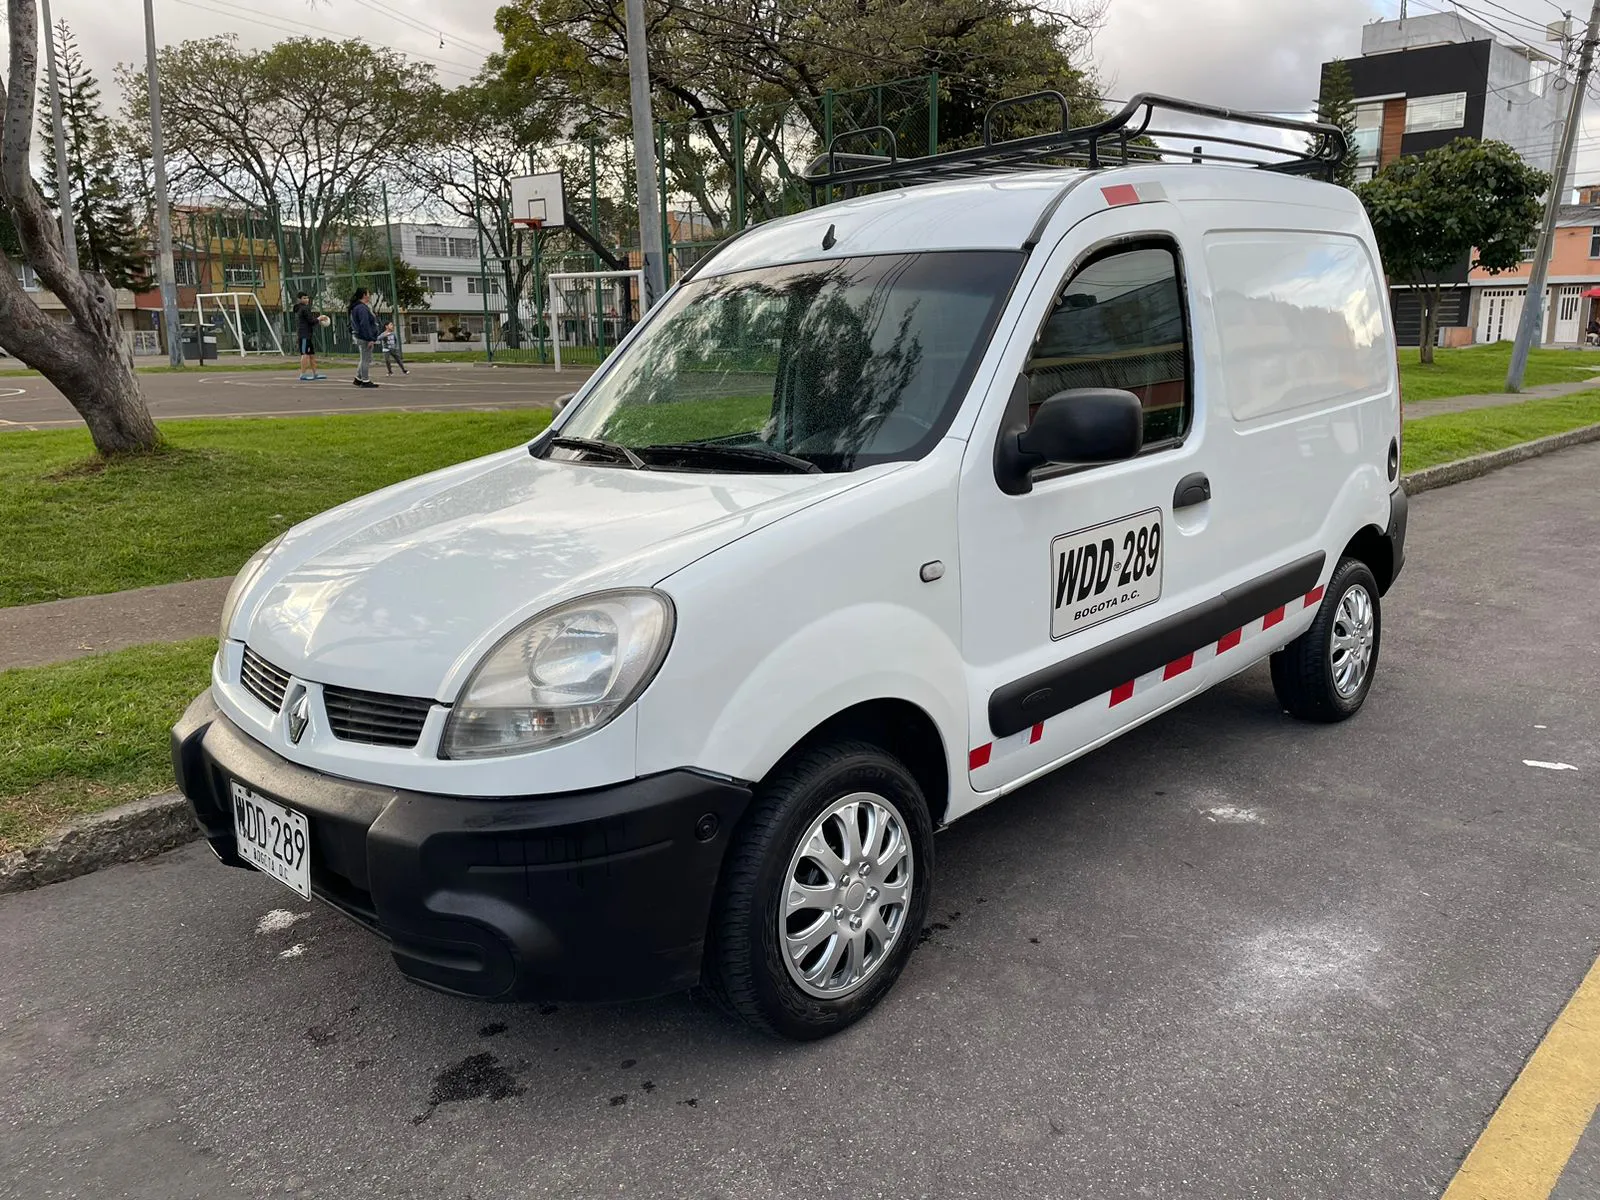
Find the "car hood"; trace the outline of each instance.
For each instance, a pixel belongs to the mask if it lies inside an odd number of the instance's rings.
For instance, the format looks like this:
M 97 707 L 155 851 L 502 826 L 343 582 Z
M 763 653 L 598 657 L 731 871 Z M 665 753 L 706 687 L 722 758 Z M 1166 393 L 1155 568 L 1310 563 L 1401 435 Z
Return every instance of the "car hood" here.
M 262 657 L 304 679 L 385 693 L 451 700 L 484 651 L 519 622 L 557 602 L 607 588 L 653 585 L 691 561 L 787 514 L 865 482 L 885 468 L 835 475 L 747 475 L 646 471 L 537 458 L 520 448 L 416 479 L 335 508 L 292 530 L 246 593 L 231 630 Z

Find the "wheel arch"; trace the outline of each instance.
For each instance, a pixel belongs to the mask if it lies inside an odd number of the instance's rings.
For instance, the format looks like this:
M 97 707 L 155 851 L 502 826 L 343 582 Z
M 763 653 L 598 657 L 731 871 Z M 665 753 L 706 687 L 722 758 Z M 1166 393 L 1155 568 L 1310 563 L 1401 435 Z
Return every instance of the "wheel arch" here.
M 1367 525 L 1358 531 L 1347 543 L 1341 553 L 1341 558 L 1350 557 L 1363 561 L 1372 572 L 1378 584 L 1380 595 L 1386 594 L 1396 575 L 1392 543 L 1384 532 L 1375 525 Z

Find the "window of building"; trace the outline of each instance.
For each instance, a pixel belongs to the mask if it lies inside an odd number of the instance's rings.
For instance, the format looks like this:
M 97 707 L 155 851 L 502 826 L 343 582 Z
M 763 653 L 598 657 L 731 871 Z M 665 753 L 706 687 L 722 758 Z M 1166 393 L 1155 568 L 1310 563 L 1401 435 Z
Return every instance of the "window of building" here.
M 425 341 L 432 335 L 438 333 L 439 321 L 437 315 L 411 314 L 408 318 L 407 335 L 410 340 L 419 341 Z
M 467 293 L 475 295 L 482 294 L 482 286 L 483 278 L 477 275 L 467 276 Z M 502 293 L 502 286 L 501 279 L 497 276 L 488 276 L 488 294 L 499 297 Z
M 1354 141 L 1359 163 L 1376 165 L 1379 155 L 1383 110 L 1383 101 L 1355 105 L 1354 113 L 1355 131 Z
M 35 291 L 41 289 L 33 266 L 25 263 L 13 262 L 13 268 L 18 281 L 27 291 Z
M 1600 259 L 1600 225 L 1591 229 L 1591 237 L 1589 255 L 1590 259 Z
M 478 256 L 477 244 L 475 238 L 451 237 L 447 239 L 449 256 L 460 258 L 474 258 Z
M 416 238 L 416 251 L 419 256 L 442 257 L 448 256 L 448 238 L 442 236 L 418 234 Z
M 1113 251 L 1086 264 L 1063 288 L 1040 333 L 1024 370 L 1029 380 L 1030 414 L 1054 393 L 1070 389 L 1102 387 L 1128 390 L 1139 397 L 1144 407 L 1144 438 L 1146 447 L 1183 438 L 1189 426 L 1191 413 L 1186 326 L 1178 266 L 1174 252 L 1162 243 Z
M 193 287 L 198 286 L 198 270 L 196 261 L 192 259 L 177 259 L 174 263 L 176 285 L 181 286 Z
M 453 276 L 438 274 L 421 274 L 420 280 L 424 289 L 431 293 L 440 294 L 448 294 L 453 292 Z
M 1458 129 L 1464 124 L 1466 113 L 1466 92 L 1443 95 L 1409 98 L 1406 103 L 1405 133 L 1412 133 Z
M 224 270 L 224 286 L 229 289 L 252 289 L 261 287 L 263 282 L 260 268 L 247 265 L 234 264 L 226 266 Z

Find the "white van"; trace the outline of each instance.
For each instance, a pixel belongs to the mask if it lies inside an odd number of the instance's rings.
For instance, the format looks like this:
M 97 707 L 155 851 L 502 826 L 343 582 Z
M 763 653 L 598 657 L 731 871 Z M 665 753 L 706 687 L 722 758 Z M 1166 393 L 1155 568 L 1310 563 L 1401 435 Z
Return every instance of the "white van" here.
M 803 1039 L 843 1028 L 883 997 L 912 953 L 935 887 L 934 831 L 1266 658 L 1282 706 L 1306 720 L 1339 721 L 1361 708 L 1379 659 L 1382 597 L 1402 566 L 1405 524 L 1396 357 L 1382 273 L 1369 224 L 1350 191 L 1299 177 L 1337 158 L 1337 132 L 1261 118 L 1323 139 L 1316 153 L 1284 152 L 1276 170 L 1188 162 L 1024 169 L 1039 146 L 1099 163 L 1118 132 L 1159 106 L 1211 111 L 1146 96 L 1104 126 L 922 159 L 826 162 L 828 187 L 928 182 L 837 202 L 748 230 L 677 284 L 539 438 L 350 502 L 295 527 L 249 560 L 228 596 L 212 683 L 173 730 L 176 774 L 217 854 L 325 901 L 388 939 L 401 972 L 432 987 L 481 998 L 644 996 L 699 984 L 760 1028 Z

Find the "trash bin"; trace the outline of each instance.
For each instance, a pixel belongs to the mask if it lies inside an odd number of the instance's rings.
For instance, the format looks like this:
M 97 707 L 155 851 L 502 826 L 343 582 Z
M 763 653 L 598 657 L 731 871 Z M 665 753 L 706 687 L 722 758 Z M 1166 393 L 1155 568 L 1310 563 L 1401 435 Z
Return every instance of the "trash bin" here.
M 197 362 L 214 361 L 218 358 L 217 338 L 206 329 L 195 326 L 185 326 L 181 342 L 183 353 L 185 360 Z

